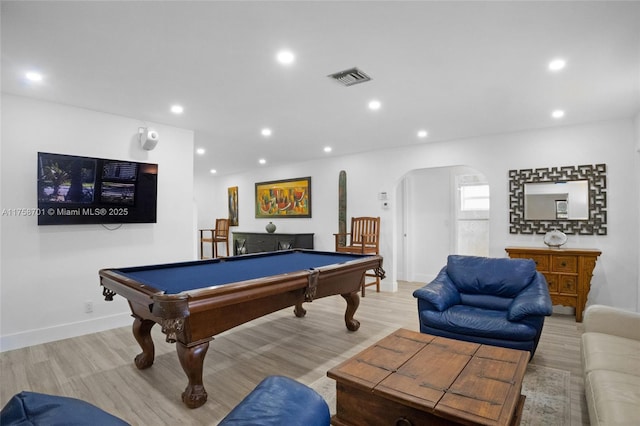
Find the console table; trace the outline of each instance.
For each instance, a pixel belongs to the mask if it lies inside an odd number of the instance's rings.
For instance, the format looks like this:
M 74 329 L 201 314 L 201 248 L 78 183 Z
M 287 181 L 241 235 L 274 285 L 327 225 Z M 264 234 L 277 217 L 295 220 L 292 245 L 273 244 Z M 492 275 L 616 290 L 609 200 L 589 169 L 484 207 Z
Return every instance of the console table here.
M 309 249 L 313 249 L 313 233 L 298 233 L 294 234 L 282 233 L 265 233 L 243 232 L 233 232 L 233 250 L 235 255 L 251 253 L 275 251 L 296 248 Z
M 553 305 L 559 305 L 575 307 L 576 322 L 582 322 L 583 313 L 587 301 L 591 280 L 597 259 L 602 251 L 595 249 L 543 248 L 520 247 L 507 247 L 506 250 L 511 258 L 528 258 L 534 260 L 537 270 L 543 274 L 547 281 Z

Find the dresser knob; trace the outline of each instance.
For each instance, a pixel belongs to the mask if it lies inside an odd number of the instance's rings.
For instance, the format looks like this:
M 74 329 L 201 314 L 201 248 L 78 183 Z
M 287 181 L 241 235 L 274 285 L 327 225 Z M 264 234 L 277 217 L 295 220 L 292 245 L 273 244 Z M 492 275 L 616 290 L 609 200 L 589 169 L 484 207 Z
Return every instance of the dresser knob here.
M 561 261 L 561 266 L 564 267 L 566 267 L 566 263 L 564 260 L 562 263 Z
M 395 424 L 397 426 L 412 426 L 412 425 L 411 421 L 403 417 L 396 419 Z

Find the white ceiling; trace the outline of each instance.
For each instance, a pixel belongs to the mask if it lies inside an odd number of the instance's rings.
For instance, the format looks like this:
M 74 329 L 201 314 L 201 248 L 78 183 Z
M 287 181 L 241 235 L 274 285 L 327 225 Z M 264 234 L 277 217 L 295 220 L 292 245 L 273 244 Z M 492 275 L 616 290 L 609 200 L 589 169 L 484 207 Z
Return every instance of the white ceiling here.
M 257 168 L 260 156 L 268 160 L 267 166 L 408 145 L 635 116 L 640 110 L 640 2 L 467 2 L 333 1 L 261 2 L 238 1 L 44 2 L 2 1 L 2 91 L 195 130 L 195 147 L 205 147 L 208 153 L 195 158 L 196 173 L 207 173 L 212 167 L 221 175 Z M 369 74 L 373 81 L 345 88 L 326 75 L 355 66 Z M 287 47 L 296 53 L 296 63 L 286 68 L 274 60 L 278 50 Z M 26 84 L 23 75 L 30 69 L 39 69 L 46 78 L 39 84 Z M 567 59 L 567 67 L 557 74 L 547 70 L 547 63 L 558 56 Z M 370 111 L 366 105 L 373 97 L 383 102 L 380 111 Z M 185 112 L 177 117 L 168 110 L 175 102 L 184 106 Z M 551 119 L 550 112 L 559 107 L 567 112 L 562 120 Z M 430 137 L 423 140 L 416 138 L 418 129 L 427 129 Z M 268 139 L 259 134 L 264 126 L 274 131 Z M 326 145 L 333 147 L 331 155 L 322 151 Z

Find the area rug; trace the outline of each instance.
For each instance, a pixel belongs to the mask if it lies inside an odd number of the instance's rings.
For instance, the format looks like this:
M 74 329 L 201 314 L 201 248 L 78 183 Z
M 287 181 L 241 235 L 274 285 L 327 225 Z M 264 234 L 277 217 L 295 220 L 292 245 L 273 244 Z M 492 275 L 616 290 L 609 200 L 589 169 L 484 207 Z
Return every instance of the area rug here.
M 526 396 L 521 423 L 524 426 L 533 426 L 570 425 L 570 373 L 566 371 L 529 364 L 523 382 L 522 394 Z M 322 377 L 309 386 L 315 390 L 326 400 L 333 415 L 336 411 L 336 404 L 335 381 L 326 377 Z
M 571 425 L 570 394 L 570 372 L 563 370 L 529 364 L 523 382 L 522 394 L 526 396 L 521 425 L 533 426 L 540 425 Z

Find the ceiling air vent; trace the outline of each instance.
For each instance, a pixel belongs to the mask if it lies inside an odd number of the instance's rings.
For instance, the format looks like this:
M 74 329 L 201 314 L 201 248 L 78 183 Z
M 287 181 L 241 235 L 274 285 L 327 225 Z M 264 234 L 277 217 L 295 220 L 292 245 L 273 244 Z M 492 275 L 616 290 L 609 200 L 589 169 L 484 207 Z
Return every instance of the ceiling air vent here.
M 328 76 L 333 79 L 345 86 L 350 86 L 361 83 L 366 82 L 372 79 L 365 73 L 357 68 L 352 68 L 347 70 L 335 73 Z

